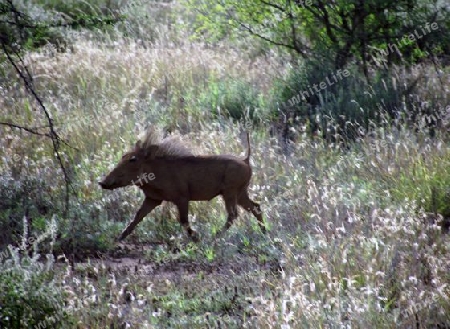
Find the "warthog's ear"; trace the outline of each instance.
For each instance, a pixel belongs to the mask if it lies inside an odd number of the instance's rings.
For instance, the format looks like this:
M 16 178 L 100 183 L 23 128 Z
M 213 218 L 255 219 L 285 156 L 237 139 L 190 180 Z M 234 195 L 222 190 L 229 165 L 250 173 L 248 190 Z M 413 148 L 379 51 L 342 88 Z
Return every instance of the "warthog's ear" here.
M 158 152 L 159 146 L 157 145 L 151 145 L 151 146 L 145 149 L 144 154 L 145 157 L 149 157 L 153 160 L 156 156 L 157 150 Z

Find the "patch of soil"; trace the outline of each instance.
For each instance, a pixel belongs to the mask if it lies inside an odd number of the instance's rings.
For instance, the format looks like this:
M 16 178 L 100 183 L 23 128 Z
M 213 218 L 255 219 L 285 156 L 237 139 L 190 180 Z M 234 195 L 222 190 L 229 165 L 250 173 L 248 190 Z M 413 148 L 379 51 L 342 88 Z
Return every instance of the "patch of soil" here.
M 159 276 L 167 278 L 177 277 L 201 273 L 207 276 L 212 274 L 216 275 L 231 276 L 253 271 L 269 271 L 273 273 L 279 272 L 281 268 L 278 262 L 267 262 L 263 264 L 259 264 L 255 257 L 249 256 L 237 255 L 233 258 L 233 262 L 227 262 L 223 260 L 209 261 L 198 261 L 170 260 L 164 263 L 157 263 L 146 260 L 143 258 L 145 250 L 153 246 L 164 244 L 162 243 L 143 244 L 121 243 L 117 245 L 116 249 L 107 254 L 98 254 L 88 260 L 76 261 L 76 265 L 82 267 L 90 265 L 93 266 L 105 266 L 108 272 L 112 272 L 119 273 L 123 275 L 129 274 L 133 274 L 141 276 Z

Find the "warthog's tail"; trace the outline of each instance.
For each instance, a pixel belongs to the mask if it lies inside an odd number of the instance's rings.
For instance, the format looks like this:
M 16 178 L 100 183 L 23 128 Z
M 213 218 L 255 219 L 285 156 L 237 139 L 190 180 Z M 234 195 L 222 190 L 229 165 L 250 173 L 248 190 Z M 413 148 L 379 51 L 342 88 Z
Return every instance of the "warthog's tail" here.
M 249 132 L 248 131 L 246 132 L 247 138 L 247 155 L 245 159 L 243 160 L 248 164 L 249 164 L 249 160 L 251 155 L 251 151 L 250 142 Z

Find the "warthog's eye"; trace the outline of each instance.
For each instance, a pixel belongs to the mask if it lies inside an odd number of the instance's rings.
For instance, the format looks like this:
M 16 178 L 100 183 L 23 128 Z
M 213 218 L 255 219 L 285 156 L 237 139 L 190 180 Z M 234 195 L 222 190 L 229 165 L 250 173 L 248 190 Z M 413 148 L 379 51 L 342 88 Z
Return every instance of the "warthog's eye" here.
M 129 160 L 129 162 L 135 162 L 137 160 L 136 156 L 132 156 Z

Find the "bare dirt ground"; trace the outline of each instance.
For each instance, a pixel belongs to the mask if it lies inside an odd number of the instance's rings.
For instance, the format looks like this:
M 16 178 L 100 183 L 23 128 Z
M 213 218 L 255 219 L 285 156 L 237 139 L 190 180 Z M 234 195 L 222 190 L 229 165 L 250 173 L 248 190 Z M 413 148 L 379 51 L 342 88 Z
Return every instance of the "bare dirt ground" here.
M 281 272 L 278 262 L 260 262 L 257 256 L 251 256 L 245 253 L 234 252 L 208 260 L 204 257 L 184 258 L 176 256 L 182 251 L 176 249 L 170 250 L 170 258 L 155 260 L 148 256 L 148 249 L 162 247 L 163 243 L 146 244 L 120 243 L 112 252 L 78 262 L 73 263 L 73 276 L 82 280 L 88 278 L 98 293 L 98 300 L 107 305 L 114 305 L 108 316 L 114 315 L 119 322 L 130 324 L 132 328 L 147 328 L 139 324 L 151 320 L 157 324 L 151 328 L 169 327 L 187 322 L 189 328 L 201 328 L 221 322 L 230 327 L 230 323 L 235 323 L 231 327 L 240 327 L 244 320 L 255 316 L 250 311 L 253 298 L 262 294 L 272 293 Z M 114 287 L 110 287 L 111 277 L 116 283 Z

